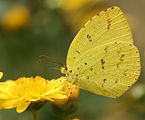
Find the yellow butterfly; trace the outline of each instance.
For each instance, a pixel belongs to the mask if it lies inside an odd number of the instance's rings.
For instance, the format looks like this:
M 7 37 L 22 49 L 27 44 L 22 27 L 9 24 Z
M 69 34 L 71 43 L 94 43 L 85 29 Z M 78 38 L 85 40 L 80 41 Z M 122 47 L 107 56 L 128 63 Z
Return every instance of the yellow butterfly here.
M 72 42 L 68 51 L 66 63 L 66 67 L 61 67 L 61 72 L 67 75 L 62 79 L 66 79 L 81 88 L 92 92 L 96 94 L 116 98 L 121 95 L 131 86 L 137 81 L 140 74 L 140 56 L 137 48 L 134 46 L 131 31 L 123 13 L 118 7 L 113 7 L 99 13 L 99 14 L 90 19 L 81 29 L 76 36 Z

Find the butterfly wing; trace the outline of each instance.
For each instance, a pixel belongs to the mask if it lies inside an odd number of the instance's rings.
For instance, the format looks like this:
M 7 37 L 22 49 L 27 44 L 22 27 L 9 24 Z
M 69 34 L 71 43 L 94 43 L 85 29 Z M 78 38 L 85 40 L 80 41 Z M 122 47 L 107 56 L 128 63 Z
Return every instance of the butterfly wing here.
M 136 82 L 139 76 L 140 72 L 140 60 L 139 53 L 135 46 L 132 44 L 124 42 L 113 42 L 100 46 L 101 47 L 96 47 L 88 51 L 75 62 L 74 67 L 69 74 L 69 80 L 70 80 L 76 84 L 81 88 L 92 92 L 100 95 L 112 97 L 118 97 L 124 93 L 130 86 Z
M 127 22 L 121 10 L 117 7 L 114 7 L 102 12 L 97 16 L 94 17 L 82 28 L 74 39 L 69 49 L 67 59 L 67 67 L 68 75 L 67 73 L 68 80 L 78 85 L 80 88 L 85 89 L 100 95 L 112 97 L 118 97 L 124 93 L 132 84 L 136 82 L 139 76 L 140 72 L 140 60 L 139 53 L 137 49 L 133 44 L 131 32 Z
M 132 43 L 133 41 L 131 32 L 127 22 L 121 10 L 117 7 L 113 7 L 101 12 L 99 14 L 88 21 L 82 28 L 78 33 L 72 42 L 68 51 L 67 60 L 67 67 L 71 67 L 75 65 L 72 64 L 76 62 L 74 61 L 79 58 L 81 55 L 85 54 L 86 51 L 95 47 L 108 43 L 108 42 L 119 41 L 123 42 L 123 41 Z

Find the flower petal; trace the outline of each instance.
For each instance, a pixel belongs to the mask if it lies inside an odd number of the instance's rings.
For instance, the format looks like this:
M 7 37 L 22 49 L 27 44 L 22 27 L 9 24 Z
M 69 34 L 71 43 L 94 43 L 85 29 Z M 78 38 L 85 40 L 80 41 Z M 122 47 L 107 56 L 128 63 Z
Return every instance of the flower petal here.
M 0 80 L 3 76 L 3 72 L 0 72 Z
M 50 98 L 49 99 L 51 98 L 52 99 L 66 99 L 68 97 L 65 95 L 61 94 L 57 93 L 59 94 L 56 93 L 55 94 L 51 94 L 43 97 L 46 99 Z
M 19 99 L 9 99 L 7 100 L 0 100 L 0 108 L 11 109 L 11 108 L 15 108 L 17 105 L 19 101 Z
M 27 108 L 31 102 L 26 100 L 27 99 L 21 99 L 23 100 L 19 101 L 19 105 L 18 103 L 16 110 L 19 114 L 20 113 L 26 110 Z

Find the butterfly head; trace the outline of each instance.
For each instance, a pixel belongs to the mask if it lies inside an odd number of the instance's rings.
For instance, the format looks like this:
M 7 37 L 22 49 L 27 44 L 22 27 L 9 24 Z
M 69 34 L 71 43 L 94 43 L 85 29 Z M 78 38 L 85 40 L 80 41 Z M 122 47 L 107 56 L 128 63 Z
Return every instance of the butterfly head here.
M 62 66 L 60 70 L 62 74 L 67 74 L 67 67 L 65 66 L 63 68 Z

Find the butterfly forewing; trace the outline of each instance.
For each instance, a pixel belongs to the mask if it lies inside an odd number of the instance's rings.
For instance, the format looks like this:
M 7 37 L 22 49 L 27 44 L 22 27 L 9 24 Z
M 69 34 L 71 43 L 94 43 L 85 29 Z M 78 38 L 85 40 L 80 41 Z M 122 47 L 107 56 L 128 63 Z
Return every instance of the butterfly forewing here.
M 129 42 L 133 42 L 131 32 L 127 22 L 121 10 L 117 7 L 113 7 L 101 12 L 97 15 L 91 19 L 86 23 L 78 33 L 71 44 L 68 52 L 67 59 L 67 67 L 69 67 L 71 68 L 75 62 L 75 60 L 79 58 L 81 55 L 85 54 L 86 51 L 95 47 L 111 42 L 115 41 L 119 41 L 124 42 L 122 41 Z

